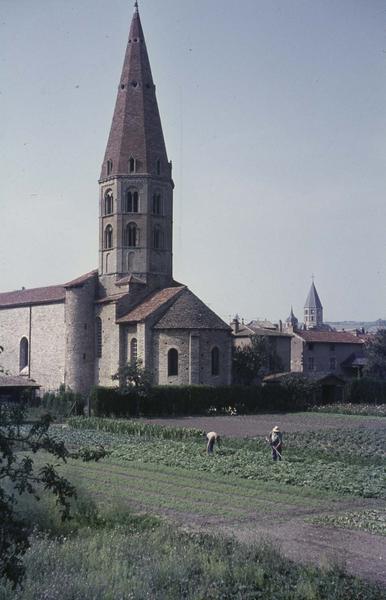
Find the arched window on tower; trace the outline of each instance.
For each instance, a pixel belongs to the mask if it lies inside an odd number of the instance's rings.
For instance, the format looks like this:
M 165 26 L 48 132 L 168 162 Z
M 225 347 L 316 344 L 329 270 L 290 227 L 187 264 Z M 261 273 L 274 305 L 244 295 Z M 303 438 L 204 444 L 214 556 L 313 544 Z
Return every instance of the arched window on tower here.
M 20 341 L 19 352 L 19 370 L 21 371 L 27 367 L 28 367 L 29 361 L 29 343 L 27 338 L 23 337 Z
M 220 369 L 220 357 L 219 348 L 217 347 L 213 347 L 211 351 L 211 372 L 212 376 L 216 376 L 219 375 Z
M 104 245 L 105 249 L 111 249 L 113 246 L 113 229 L 111 225 L 107 225 L 105 229 L 104 236 Z
M 137 191 L 133 190 L 129 190 L 126 192 L 125 205 L 125 212 L 132 213 L 138 213 L 139 203 L 139 196 Z
M 100 317 L 97 317 L 95 321 L 95 341 L 96 357 L 101 359 L 102 355 L 102 321 Z
M 153 248 L 156 249 L 162 249 L 164 245 L 164 238 L 162 229 L 161 229 L 158 225 L 154 227 L 153 234 Z
M 135 158 L 131 157 L 129 160 L 129 173 L 134 173 L 136 172 L 137 162 Z
M 135 365 L 137 361 L 137 354 L 138 348 L 137 339 L 133 337 L 130 343 L 130 363 L 131 365 Z
M 112 172 L 113 167 L 113 163 L 111 159 L 110 158 L 107 162 L 107 175 L 110 175 Z
M 177 376 L 178 374 L 178 351 L 173 348 L 169 350 L 168 355 L 168 376 Z
M 153 194 L 153 214 L 157 214 L 158 215 L 162 214 L 162 201 L 161 194 L 157 192 Z
M 113 193 L 111 189 L 107 190 L 104 196 L 104 215 L 108 215 L 113 213 Z
M 136 224 L 137 223 L 131 222 L 126 226 L 124 234 L 124 243 L 126 247 L 137 247 L 139 243 L 139 231 Z

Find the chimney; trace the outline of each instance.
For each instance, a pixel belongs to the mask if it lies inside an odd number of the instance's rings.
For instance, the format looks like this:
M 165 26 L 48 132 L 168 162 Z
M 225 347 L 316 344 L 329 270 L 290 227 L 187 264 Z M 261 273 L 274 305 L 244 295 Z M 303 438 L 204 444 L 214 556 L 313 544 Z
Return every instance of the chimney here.
M 233 332 L 233 333 L 237 334 L 239 331 L 239 318 L 238 314 L 236 314 L 232 322 L 231 321 L 231 325 Z

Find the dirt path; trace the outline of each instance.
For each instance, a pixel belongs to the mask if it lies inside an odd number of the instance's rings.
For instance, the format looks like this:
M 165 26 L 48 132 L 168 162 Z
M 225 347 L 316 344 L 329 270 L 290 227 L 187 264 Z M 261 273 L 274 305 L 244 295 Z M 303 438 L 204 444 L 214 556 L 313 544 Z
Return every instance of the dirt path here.
M 284 432 L 290 433 L 294 432 L 323 430 L 327 429 L 367 427 L 373 429 L 386 429 L 386 418 L 360 417 L 349 417 L 342 415 L 320 415 L 313 413 L 308 414 L 302 413 L 284 413 L 279 414 L 248 415 L 234 416 L 217 416 L 213 417 L 205 416 L 147 419 L 143 422 L 175 427 L 197 428 L 206 431 L 216 431 L 223 435 L 231 437 L 251 437 L 267 435 L 274 425 L 278 424 Z

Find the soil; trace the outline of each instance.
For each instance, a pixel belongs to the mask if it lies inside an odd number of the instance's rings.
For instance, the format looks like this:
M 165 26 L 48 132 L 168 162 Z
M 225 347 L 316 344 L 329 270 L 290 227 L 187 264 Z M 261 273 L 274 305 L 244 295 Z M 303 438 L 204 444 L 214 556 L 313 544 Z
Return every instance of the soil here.
M 194 514 L 184 515 L 170 511 L 162 512 L 167 518 L 184 523 L 189 523 L 189 527 L 234 536 L 242 542 L 270 541 L 289 558 L 303 563 L 312 562 L 324 567 L 337 564 L 345 568 L 347 572 L 379 583 L 386 587 L 386 537 L 365 532 L 317 525 L 307 522 L 309 516 L 324 515 L 324 511 L 312 509 L 308 511 L 297 510 L 289 511 L 278 505 L 276 514 L 259 516 L 255 511 L 248 519 L 236 520 L 232 522 L 215 519 L 205 520 Z M 295 432 L 342 428 L 353 428 L 384 429 L 386 435 L 386 419 L 367 417 L 350 418 L 345 416 L 305 414 L 271 414 L 244 416 L 192 417 L 145 420 L 149 422 L 169 426 L 197 428 L 207 431 L 215 431 L 229 437 L 248 437 L 265 436 L 277 423 L 283 432 Z M 332 503 L 328 514 L 337 514 L 351 510 L 378 508 L 385 511 L 385 500 L 361 499 L 344 499 L 343 501 Z

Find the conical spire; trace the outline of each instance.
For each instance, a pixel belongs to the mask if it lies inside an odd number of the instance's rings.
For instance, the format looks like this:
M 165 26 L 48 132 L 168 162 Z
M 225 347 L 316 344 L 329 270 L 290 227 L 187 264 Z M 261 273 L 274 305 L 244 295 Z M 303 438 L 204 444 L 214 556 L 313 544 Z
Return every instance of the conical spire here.
M 131 24 L 128 41 L 117 97 L 111 128 L 101 173 L 101 179 L 118 175 L 126 175 L 130 173 L 150 174 L 170 177 L 170 172 L 156 97 L 153 80 L 137 3 L 135 1 L 135 8 Z
M 305 303 L 304 308 L 322 309 L 322 305 L 315 286 L 313 280 L 311 286 L 311 287 Z
M 293 306 L 291 304 L 291 311 L 289 316 L 286 321 L 287 324 L 290 325 L 294 326 L 295 324 L 297 327 L 298 323 L 298 320 L 294 314 L 293 310 Z

